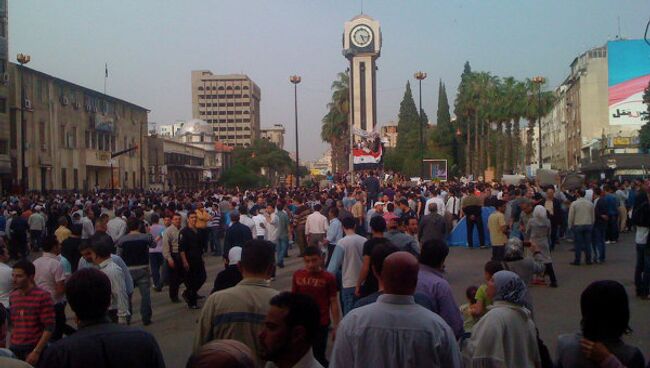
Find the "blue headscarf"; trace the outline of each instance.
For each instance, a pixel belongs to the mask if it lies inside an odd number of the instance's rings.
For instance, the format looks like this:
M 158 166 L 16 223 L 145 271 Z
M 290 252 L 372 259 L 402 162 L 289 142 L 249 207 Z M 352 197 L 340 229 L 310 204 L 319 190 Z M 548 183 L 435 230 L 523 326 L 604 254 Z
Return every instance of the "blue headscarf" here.
M 526 306 L 528 302 L 527 293 L 527 288 L 523 280 L 514 272 L 504 270 L 498 272 L 493 275 L 493 279 L 496 289 L 496 293 L 493 300 L 498 301 L 506 301 L 521 306 Z

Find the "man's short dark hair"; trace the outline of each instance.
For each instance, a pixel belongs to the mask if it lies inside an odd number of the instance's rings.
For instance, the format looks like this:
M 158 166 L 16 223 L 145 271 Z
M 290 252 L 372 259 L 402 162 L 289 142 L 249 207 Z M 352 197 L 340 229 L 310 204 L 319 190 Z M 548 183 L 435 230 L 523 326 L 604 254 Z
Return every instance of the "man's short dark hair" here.
M 329 208 L 328 213 L 334 216 L 335 218 L 339 216 L 339 210 L 338 208 L 333 206 Z
M 419 262 L 423 264 L 433 268 L 437 268 L 443 264 L 445 260 L 449 253 L 449 249 L 445 241 L 438 239 L 434 239 L 424 242 L 422 245 L 421 253 L 419 257 Z
M 242 269 L 252 273 L 260 274 L 265 272 L 273 265 L 275 256 L 273 243 L 265 240 L 259 240 L 255 239 L 250 241 L 245 244 L 242 250 L 242 256 L 240 266 Z
M 387 227 L 385 219 L 381 216 L 375 216 L 373 217 L 372 217 L 369 224 L 372 231 L 379 232 L 385 232 Z
M 66 298 L 72 309 L 81 321 L 97 320 L 103 317 L 110 306 L 111 298 L 111 286 L 109 278 L 102 272 L 93 268 L 83 268 L 73 273 L 66 282 L 65 289 Z
M 107 236 L 99 236 L 93 235 L 88 240 L 88 242 L 95 253 L 98 257 L 103 258 L 108 258 L 111 254 L 114 247 L 113 243 L 111 238 Z
M 382 242 L 376 243 L 371 253 L 370 261 L 372 267 L 377 274 L 381 275 L 384 260 L 391 254 L 399 251 L 399 248 L 391 243 L 391 242 L 384 238 Z
M 160 217 L 157 213 L 153 213 L 151 216 L 151 223 L 153 224 L 157 224 L 159 222 L 160 218 Z
M 356 227 L 356 222 L 354 218 L 346 216 L 341 221 L 344 229 L 355 229 Z
M 20 260 L 14 264 L 13 269 L 19 269 L 24 271 L 27 276 L 34 276 L 35 274 L 35 268 L 34 264 L 30 261 L 26 259 L 22 259 Z
M 306 247 L 304 252 L 304 256 L 311 256 L 316 255 L 321 256 L 322 254 L 322 253 L 318 247 L 314 246 L 309 246 L 307 247 Z
M 400 199 L 399 204 L 399 205 L 403 205 L 408 207 L 409 206 L 408 201 L 407 199 L 404 198 Z
M 58 242 L 57 238 L 53 235 L 49 235 L 44 238 L 42 245 L 42 248 L 44 252 L 51 252 L 54 247 L 58 244 Z
M 287 309 L 288 312 L 285 318 L 285 322 L 288 328 L 293 328 L 297 326 L 301 326 L 305 327 L 307 343 L 311 345 L 314 341 L 318 330 L 320 326 L 320 313 L 318 305 L 311 297 L 303 294 L 287 292 L 283 292 L 273 297 L 270 301 L 270 305 L 283 309 Z
M 140 225 L 140 220 L 136 217 L 129 217 L 127 220 L 127 227 L 128 231 L 135 231 L 139 229 Z
M 502 263 L 503 262 L 497 261 L 492 260 L 485 263 L 484 270 L 485 272 L 491 274 L 489 275 L 493 275 L 498 272 L 503 270 L 504 269 Z
M 315 212 L 316 210 L 317 212 L 321 210 L 322 208 L 321 204 L 315 204 L 313 208 Z

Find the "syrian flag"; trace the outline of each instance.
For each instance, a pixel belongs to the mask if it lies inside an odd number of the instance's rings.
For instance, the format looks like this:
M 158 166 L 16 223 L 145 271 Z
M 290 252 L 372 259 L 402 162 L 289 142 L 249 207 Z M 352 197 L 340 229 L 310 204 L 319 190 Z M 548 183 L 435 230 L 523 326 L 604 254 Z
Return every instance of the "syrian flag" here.
M 378 166 L 382 163 L 383 153 L 383 146 L 380 144 L 378 147 L 378 151 L 372 151 L 365 149 L 353 149 L 353 161 L 355 169 L 367 169 L 374 168 Z

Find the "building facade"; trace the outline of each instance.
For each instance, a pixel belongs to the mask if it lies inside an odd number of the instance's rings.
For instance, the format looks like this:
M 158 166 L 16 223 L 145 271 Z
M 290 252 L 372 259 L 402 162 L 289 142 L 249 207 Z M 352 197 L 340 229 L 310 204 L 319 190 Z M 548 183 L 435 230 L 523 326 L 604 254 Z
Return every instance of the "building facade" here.
M 386 148 L 395 148 L 397 145 L 397 139 L 398 135 L 397 124 L 394 122 L 390 122 L 385 124 L 381 128 L 381 138 L 382 142 Z
M 151 188 L 159 190 L 194 189 L 202 188 L 206 185 L 204 176 L 206 152 L 202 148 L 163 137 L 153 136 L 147 136 L 147 145 L 150 157 L 148 174 Z
M 275 124 L 271 127 L 267 128 L 261 128 L 261 139 L 264 139 L 273 143 L 281 149 L 284 149 L 284 139 L 285 129 L 282 124 Z
M 192 100 L 192 118 L 207 121 L 212 127 L 216 140 L 231 146 L 247 146 L 260 137 L 260 112 L 261 90 L 248 76 L 240 74 L 222 75 L 215 75 L 211 72 L 206 70 L 199 70 L 191 72 Z
M 224 171 L 230 167 L 230 154 L 233 149 L 219 144 L 215 141 L 211 126 L 204 121 L 197 119 L 193 119 L 183 123 L 182 128 L 178 130 L 173 138 L 175 141 L 191 145 L 195 147 L 202 148 L 205 152 L 203 180 L 207 183 L 216 182 Z
M 13 185 L 16 189 L 26 186 L 25 190 L 86 190 L 95 188 L 106 189 L 113 187 L 127 189 L 146 188 L 147 182 L 145 171 L 148 159 L 146 144 L 148 110 L 132 103 L 107 95 L 23 66 L 9 64 L 11 89 L 9 101 L 10 107 L 9 152 L 11 157 Z M 111 154 L 130 148 L 134 149 L 111 160 Z
M 13 178 L 11 166 L 11 158 L 9 154 L 10 126 L 9 124 L 10 108 L 8 103 L 10 90 L 9 85 L 10 80 L 8 70 L 9 55 L 8 54 L 8 7 L 7 0 L 0 0 L 0 193 L 10 189 Z
M 627 177 L 635 175 L 644 175 L 645 167 L 650 166 L 650 156 L 642 152 L 639 147 L 638 132 L 642 124 L 612 124 L 609 109 L 609 79 L 610 58 L 608 46 L 611 42 L 604 46 L 593 48 L 576 57 L 571 63 L 569 75 L 555 91 L 556 101 L 551 112 L 542 119 L 542 140 L 544 165 L 550 164 L 553 169 L 572 171 L 582 171 L 594 178 L 604 175 L 612 177 Z M 628 40 L 616 40 L 623 44 Z

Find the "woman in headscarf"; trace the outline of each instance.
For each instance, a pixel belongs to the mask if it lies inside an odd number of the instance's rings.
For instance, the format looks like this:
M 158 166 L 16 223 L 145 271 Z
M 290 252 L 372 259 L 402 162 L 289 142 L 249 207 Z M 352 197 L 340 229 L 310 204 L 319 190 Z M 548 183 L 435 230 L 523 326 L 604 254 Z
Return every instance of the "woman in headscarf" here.
M 528 222 L 526 226 L 526 240 L 536 244 L 538 249 L 541 253 L 543 262 L 545 265 L 545 274 L 550 277 L 550 287 L 558 287 L 557 282 L 552 263 L 550 252 L 550 241 L 551 223 L 548 218 L 547 211 L 542 205 L 536 205 L 533 211 L 533 216 Z
M 622 366 L 630 368 L 641 368 L 645 366 L 643 354 L 637 347 L 624 343 L 621 338 L 623 334 L 629 332 L 629 320 L 630 316 L 628 296 L 624 287 L 619 282 L 608 280 L 594 282 L 587 287 L 582 294 L 580 300 L 582 317 L 581 324 L 582 333 L 566 334 L 558 337 L 556 367 L 563 368 L 617 367 Z
M 530 311 L 526 306 L 528 299 L 526 285 L 516 273 L 509 271 L 498 271 L 488 283 L 487 294 L 494 302 L 487 312 L 472 329 L 471 336 L 463 350 L 464 366 L 470 368 L 490 368 L 494 367 L 517 368 L 541 368 L 541 360 L 538 345 L 535 325 Z

